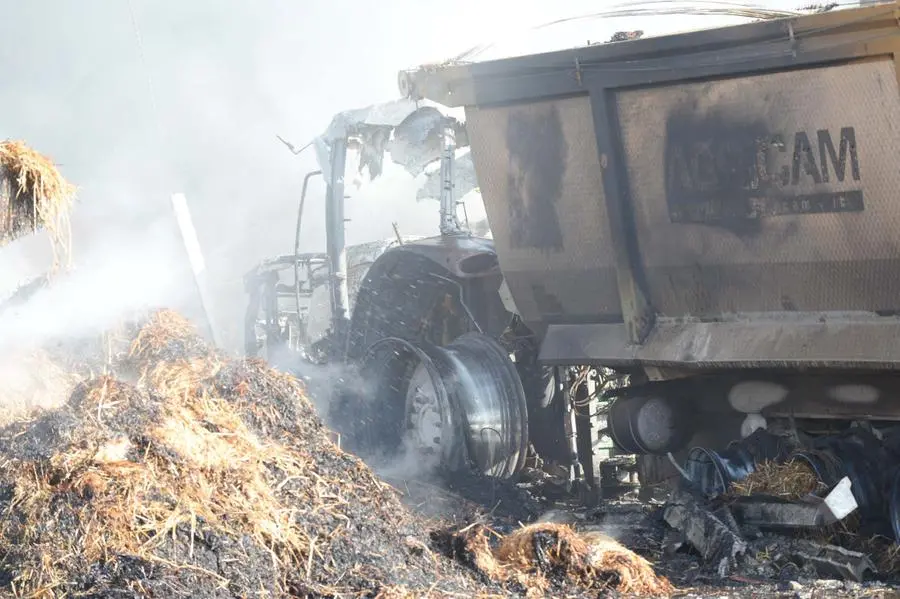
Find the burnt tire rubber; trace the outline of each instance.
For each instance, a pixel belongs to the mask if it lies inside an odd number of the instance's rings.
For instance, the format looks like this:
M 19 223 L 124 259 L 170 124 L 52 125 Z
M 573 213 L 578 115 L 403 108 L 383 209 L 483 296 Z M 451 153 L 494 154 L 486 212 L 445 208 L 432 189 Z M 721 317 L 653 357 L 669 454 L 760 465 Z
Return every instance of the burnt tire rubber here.
M 410 364 L 417 357 L 414 344 L 396 339 L 399 349 L 376 353 L 378 344 L 386 340 L 381 340 L 371 347 L 365 360 L 354 366 L 339 381 L 330 404 L 329 419 L 334 427 L 345 437 L 344 447 L 364 459 L 389 458 L 397 455 L 401 450 L 404 429 L 405 405 L 398 393 L 400 389 L 406 389 L 415 368 Z
M 536 352 L 528 360 L 517 363 L 517 370 L 525 393 L 529 417 L 528 422 L 529 438 L 534 449 L 541 458 L 548 461 L 566 464 L 570 457 L 570 451 L 567 447 L 565 429 L 565 404 L 563 400 L 564 394 L 561 389 L 556 369 L 542 366 L 536 362 Z

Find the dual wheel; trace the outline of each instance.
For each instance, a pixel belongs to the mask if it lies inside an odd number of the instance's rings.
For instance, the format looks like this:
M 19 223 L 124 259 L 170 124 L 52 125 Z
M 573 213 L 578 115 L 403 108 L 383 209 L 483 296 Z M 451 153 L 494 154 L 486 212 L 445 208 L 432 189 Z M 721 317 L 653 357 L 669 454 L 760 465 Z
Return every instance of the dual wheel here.
M 524 466 L 528 445 L 528 416 L 525 394 L 515 366 L 506 351 L 497 341 L 483 334 L 467 333 L 444 347 L 415 343 L 399 338 L 385 338 L 372 345 L 358 363 L 355 380 L 345 382 L 339 403 L 344 407 L 340 419 L 351 425 L 354 450 L 364 457 L 373 456 L 395 459 L 402 455 L 415 462 L 418 469 L 455 471 L 469 469 L 500 479 L 515 477 Z

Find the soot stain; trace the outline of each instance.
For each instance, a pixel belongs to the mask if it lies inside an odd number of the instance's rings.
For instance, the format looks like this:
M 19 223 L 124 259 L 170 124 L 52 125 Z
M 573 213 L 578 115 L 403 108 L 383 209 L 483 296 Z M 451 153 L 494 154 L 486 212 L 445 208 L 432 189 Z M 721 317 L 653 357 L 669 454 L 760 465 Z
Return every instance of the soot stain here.
M 507 134 L 507 146 L 510 152 L 508 176 L 510 231 L 510 240 L 512 248 L 534 248 L 546 251 L 560 251 L 564 247 L 563 236 L 556 207 L 561 197 L 569 149 L 564 134 L 558 109 L 554 106 L 534 115 L 515 111 L 509 115 Z

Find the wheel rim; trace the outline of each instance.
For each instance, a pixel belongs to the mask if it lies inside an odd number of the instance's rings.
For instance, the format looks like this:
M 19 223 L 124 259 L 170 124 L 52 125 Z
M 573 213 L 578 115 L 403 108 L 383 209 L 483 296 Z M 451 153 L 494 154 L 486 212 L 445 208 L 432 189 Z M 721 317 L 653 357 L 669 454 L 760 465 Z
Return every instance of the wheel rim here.
M 471 333 L 462 336 L 442 350 L 451 366 L 450 375 L 445 382 L 450 385 L 457 400 L 465 428 L 469 459 L 480 472 L 500 478 L 516 476 L 524 466 L 528 443 L 526 398 L 518 373 L 505 351 L 496 341 L 484 335 Z
M 444 436 L 444 428 L 448 421 L 445 407 L 426 368 L 420 362 L 414 369 L 406 392 L 405 413 L 405 425 L 403 443 L 407 451 L 411 451 L 423 457 L 427 462 L 426 467 L 433 468 L 439 465 L 442 449 L 445 443 Z
M 383 443 L 417 455 L 435 466 L 458 470 L 468 465 L 489 476 L 508 478 L 517 475 L 525 463 L 528 440 L 525 395 L 515 367 L 499 344 L 485 335 L 471 333 L 462 336 L 444 348 L 427 345 L 416 345 L 398 338 L 384 338 L 371 346 L 361 362 L 363 376 L 376 383 L 375 410 L 396 406 L 400 410 L 398 427 L 384 426 L 395 439 L 393 443 L 385 437 Z M 377 437 L 380 431 L 368 431 Z

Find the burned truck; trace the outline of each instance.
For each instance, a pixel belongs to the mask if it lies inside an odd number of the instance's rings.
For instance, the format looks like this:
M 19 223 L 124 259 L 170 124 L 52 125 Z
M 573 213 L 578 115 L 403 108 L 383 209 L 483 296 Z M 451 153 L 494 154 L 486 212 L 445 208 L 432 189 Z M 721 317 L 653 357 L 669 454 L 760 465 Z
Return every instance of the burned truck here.
M 762 429 L 808 439 L 863 427 L 877 437 L 900 421 L 900 237 L 900 212 L 891 206 L 900 184 L 900 93 L 895 53 L 900 47 L 897 7 L 891 4 L 759 20 L 741 25 L 656 37 L 625 36 L 613 43 L 477 63 L 447 63 L 399 73 L 399 88 L 406 99 L 465 109 L 465 134 L 493 236 L 491 241 L 449 229 L 441 236 L 395 247 L 378 258 L 361 284 L 353 311 L 334 327 L 342 360 L 354 368 L 332 409 L 358 424 L 346 429 L 347 444 L 369 451 L 413 451 L 452 468 L 470 465 L 495 476 L 514 477 L 533 453 L 569 465 L 573 478 L 597 476 L 597 444 L 607 435 L 623 453 L 640 454 L 644 483 L 659 482 L 677 471 L 691 447 L 723 448 Z M 340 313 L 340 264 L 334 262 L 335 303 Z M 330 183 L 332 198 L 341 195 L 339 176 Z

